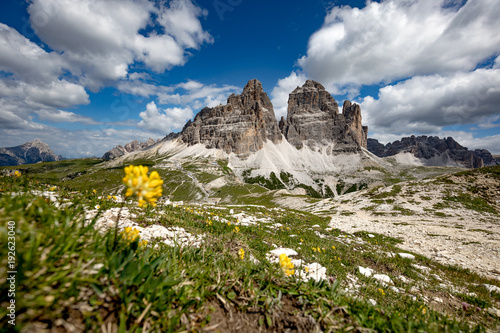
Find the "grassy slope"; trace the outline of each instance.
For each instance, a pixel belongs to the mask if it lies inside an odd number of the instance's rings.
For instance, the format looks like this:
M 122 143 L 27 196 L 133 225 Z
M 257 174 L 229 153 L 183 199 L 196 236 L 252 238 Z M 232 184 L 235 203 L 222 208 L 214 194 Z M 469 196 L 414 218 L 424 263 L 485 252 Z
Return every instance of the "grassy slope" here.
M 113 233 L 101 234 L 82 226 L 82 214 L 86 207 L 93 207 L 98 204 L 103 211 L 118 204 L 99 198 L 89 190 L 95 186 L 104 195 L 98 184 L 119 188 L 120 171 L 114 170 L 92 172 L 98 160 L 77 160 L 74 165 L 49 163 L 18 168 L 28 175 L 20 178 L 0 177 L 0 215 L 2 244 L 6 243 L 6 221 L 16 221 L 16 235 L 18 270 L 17 305 L 18 329 L 24 328 L 28 331 L 43 327 L 68 327 L 72 325 L 81 330 L 98 329 L 103 325 L 115 326 L 121 331 L 157 330 L 168 331 L 208 329 L 215 326 L 222 331 L 237 331 L 238 327 L 266 331 L 293 329 L 307 331 L 319 326 L 323 331 L 371 328 L 380 331 L 406 331 L 419 328 L 428 332 L 470 330 L 478 323 L 485 327 L 498 327 L 499 321 L 483 310 L 500 302 L 500 295 L 487 293 L 478 286 L 475 297 L 462 293 L 454 294 L 459 300 L 473 306 L 432 310 L 421 296 L 413 300 L 408 296 L 410 287 L 394 279 L 397 288 L 405 289 L 405 294 L 397 293 L 357 273 L 357 266 L 370 267 L 392 276 L 402 275 L 416 281 L 420 276 L 413 263 L 430 267 L 436 273 L 445 273 L 452 280 L 495 284 L 468 271 L 452 267 L 445 267 L 420 256 L 414 261 L 397 257 L 386 257 L 382 252 L 399 252 L 396 240 L 377 235 L 373 239 L 365 233 L 343 234 L 335 230 L 326 231 L 327 221 L 314 215 L 301 212 L 286 212 L 253 207 L 239 207 L 234 209 L 256 217 L 270 217 L 284 227 L 275 229 L 263 223 L 241 228 L 235 233 L 233 216 L 208 206 L 200 208 L 166 206 L 140 212 L 137 222 L 183 227 L 191 233 L 206 235 L 202 248 L 172 248 L 162 245 L 153 250 L 138 247 L 137 241 L 129 245 L 119 237 L 119 245 L 113 249 Z M 266 252 L 274 248 L 271 244 L 296 249 L 301 260 L 321 263 L 336 282 L 306 283 L 284 276 L 276 265 L 269 264 L 265 259 Z M 31 176 L 42 182 L 88 190 L 84 193 L 57 191 L 59 196 L 74 204 L 60 210 L 45 199 L 28 193 L 32 189 L 48 189 L 30 180 Z M 207 223 L 207 213 L 220 215 L 233 223 Z M 345 292 L 347 280 L 357 278 L 355 291 Z M 1 328 L 5 330 L 5 305 L 0 309 Z M 77 177 L 90 177 L 85 181 L 69 177 L 80 171 L 88 172 Z M 1 247 L 2 268 L 6 266 L 6 247 Z M 3 284 L 0 301 L 5 304 L 7 293 Z M 245 249 L 246 259 L 238 259 L 238 249 Z M 251 254 L 261 261 L 255 265 L 247 258 Z M 377 300 L 378 306 L 368 304 L 367 299 Z M 244 189 L 236 197 L 243 202 Z M 25 194 L 14 196 L 10 192 L 20 192 Z M 318 232 L 326 238 L 318 238 Z

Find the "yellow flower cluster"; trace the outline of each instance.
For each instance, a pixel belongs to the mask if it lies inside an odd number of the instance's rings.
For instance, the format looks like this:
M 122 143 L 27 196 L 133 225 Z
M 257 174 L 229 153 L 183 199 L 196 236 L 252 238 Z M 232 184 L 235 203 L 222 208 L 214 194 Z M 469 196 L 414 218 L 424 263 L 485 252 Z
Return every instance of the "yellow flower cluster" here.
M 140 208 L 146 206 L 148 203 L 154 206 L 156 205 L 157 198 L 162 195 L 162 187 L 163 181 L 159 176 L 158 172 L 154 171 L 148 176 L 148 167 L 142 166 L 131 166 L 125 167 L 125 172 L 126 176 L 122 179 L 127 188 L 127 191 L 124 197 L 137 196 Z
M 244 259 L 245 251 L 241 248 L 238 252 L 239 255 L 241 260 L 242 260 Z
M 234 232 L 238 233 L 240 230 L 240 229 L 237 225 L 234 229 Z
M 294 266 L 293 263 L 292 263 L 290 258 L 284 253 L 282 253 L 279 257 L 280 265 L 281 269 L 283 272 L 287 277 L 292 275 L 296 272 L 293 270 Z
M 139 236 L 139 230 L 138 230 L 135 228 L 129 227 L 125 227 L 123 232 L 122 233 L 122 237 L 129 243 L 134 242 Z
M 138 230 L 135 228 L 129 227 L 125 227 L 123 232 L 121 233 L 123 238 L 127 241 L 128 244 L 132 243 L 138 239 L 139 237 L 139 230 Z M 148 242 L 147 240 L 142 240 L 139 242 L 139 246 L 146 246 Z
M 20 177 L 21 176 L 21 172 L 17 170 L 14 172 L 14 176 L 16 177 Z

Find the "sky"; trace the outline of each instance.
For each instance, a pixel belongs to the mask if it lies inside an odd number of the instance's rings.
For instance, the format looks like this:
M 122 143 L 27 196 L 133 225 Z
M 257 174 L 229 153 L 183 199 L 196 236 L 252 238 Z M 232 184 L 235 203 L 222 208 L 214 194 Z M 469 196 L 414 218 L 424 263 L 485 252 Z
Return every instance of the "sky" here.
M 363 123 L 369 126 L 369 136 L 385 143 L 412 135 L 451 136 L 470 149 L 483 148 L 500 155 L 500 0 L 382 0 L 378 1 L 228 0 L 176 0 L 162 1 L 132 0 L 13 0 L 0 2 L 0 147 L 16 146 L 35 139 L 48 143 L 54 152 L 68 158 L 101 156 L 114 146 L 136 140 L 159 139 L 171 132 L 177 132 L 204 107 L 224 104 L 231 93 L 239 94 L 250 79 L 258 78 L 273 102 L 276 117 L 286 116 L 288 95 L 309 78 L 320 82 L 341 105 L 347 99 L 361 105 Z

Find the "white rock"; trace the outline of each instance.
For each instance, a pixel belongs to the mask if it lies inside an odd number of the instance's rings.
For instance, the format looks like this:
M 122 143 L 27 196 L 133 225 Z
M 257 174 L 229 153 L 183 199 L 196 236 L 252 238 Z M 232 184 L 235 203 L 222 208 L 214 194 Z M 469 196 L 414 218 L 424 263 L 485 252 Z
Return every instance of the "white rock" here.
M 370 238 L 374 238 L 376 237 L 372 234 L 368 234 L 368 237 Z
M 404 283 L 409 283 L 410 281 L 409 279 L 404 276 L 400 275 L 399 277 L 398 275 L 399 280 L 400 280 Z
M 397 293 L 403 293 L 401 292 L 403 291 L 398 288 L 394 286 L 390 286 L 389 289 L 390 289 Z
M 307 273 L 304 269 L 304 275 L 303 280 L 307 280 L 312 279 L 318 282 L 318 281 L 325 280 L 327 279 L 326 272 L 326 268 L 321 265 L 321 264 L 317 263 L 313 263 L 306 266 L 307 267 L 309 271 Z
M 393 284 L 393 282 L 390 277 L 384 274 L 376 274 L 372 276 L 375 279 L 381 282 L 389 284 Z
M 415 256 L 411 254 L 407 253 L 398 253 L 399 256 L 403 258 L 408 259 L 414 260 L 415 258 Z
M 430 268 L 425 266 L 423 266 L 416 264 L 412 264 L 413 267 L 418 269 L 422 271 L 430 271 Z
M 434 297 L 433 300 L 439 303 L 443 303 L 443 300 L 442 299 L 438 297 Z
M 483 285 L 489 292 L 493 292 L 500 293 L 500 288 L 494 285 L 487 284 L 483 284 Z
M 319 225 L 313 225 L 312 228 L 318 228 L 321 226 Z
M 367 277 L 371 277 L 374 272 L 374 270 L 370 268 L 366 268 L 359 266 L 358 269 L 361 274 Z
M 493 307 L 489 308 L 488 307 L 487 312 L 490 313 L 492 315 L 500 318 L 500 310 Z
M 369 302 L 374 306 L 378 305 L 377 304 L 377 302 L 375 300 L 371 299 L 369 299 Z

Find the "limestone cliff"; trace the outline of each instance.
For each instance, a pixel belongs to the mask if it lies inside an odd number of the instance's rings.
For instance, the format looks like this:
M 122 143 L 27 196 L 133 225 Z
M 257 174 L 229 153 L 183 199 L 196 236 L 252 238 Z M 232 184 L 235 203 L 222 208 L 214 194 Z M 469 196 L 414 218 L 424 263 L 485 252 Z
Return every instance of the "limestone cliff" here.
M 361 119 L 361 111 L 359 105 L 352 104 L 348 101 L 344 102 L 343 113 L 339 114 L 338 104 L 328 91 L 323 86 L 317 82 L 308 79 L 302 87 L 298 87 L 289 95 L 287 120 L 280 120 L 280 127 L 287 140 L 293 145 L 299 149 L 304 144 L 314 149 L 325 145 L 329 145 L 333 144 L 333 151 L 352 152 L 358 151 L 360 146 L 366 148 L 367 132 L 367 126 L 362 126 Z
M 232 94 L 227 100 L 227 104 L 214 107 L 207 107 L 201 110 L 195 117 L 193 121 L 189 121 L 184 127 L 180 136 L 183 142 L 192 145 L 200 143 L 209 148 L 223 149 L 227 154 L 232 152 L 240 156 L 246 156 L 261 149 L 265 141 L 269 140 L 274 143 L 279 143 L 282 138 L 274 112 L 273 106 L 268 96 L 263 90 L 261 82 L 255 79 L 248 82 L 241 95 Z

